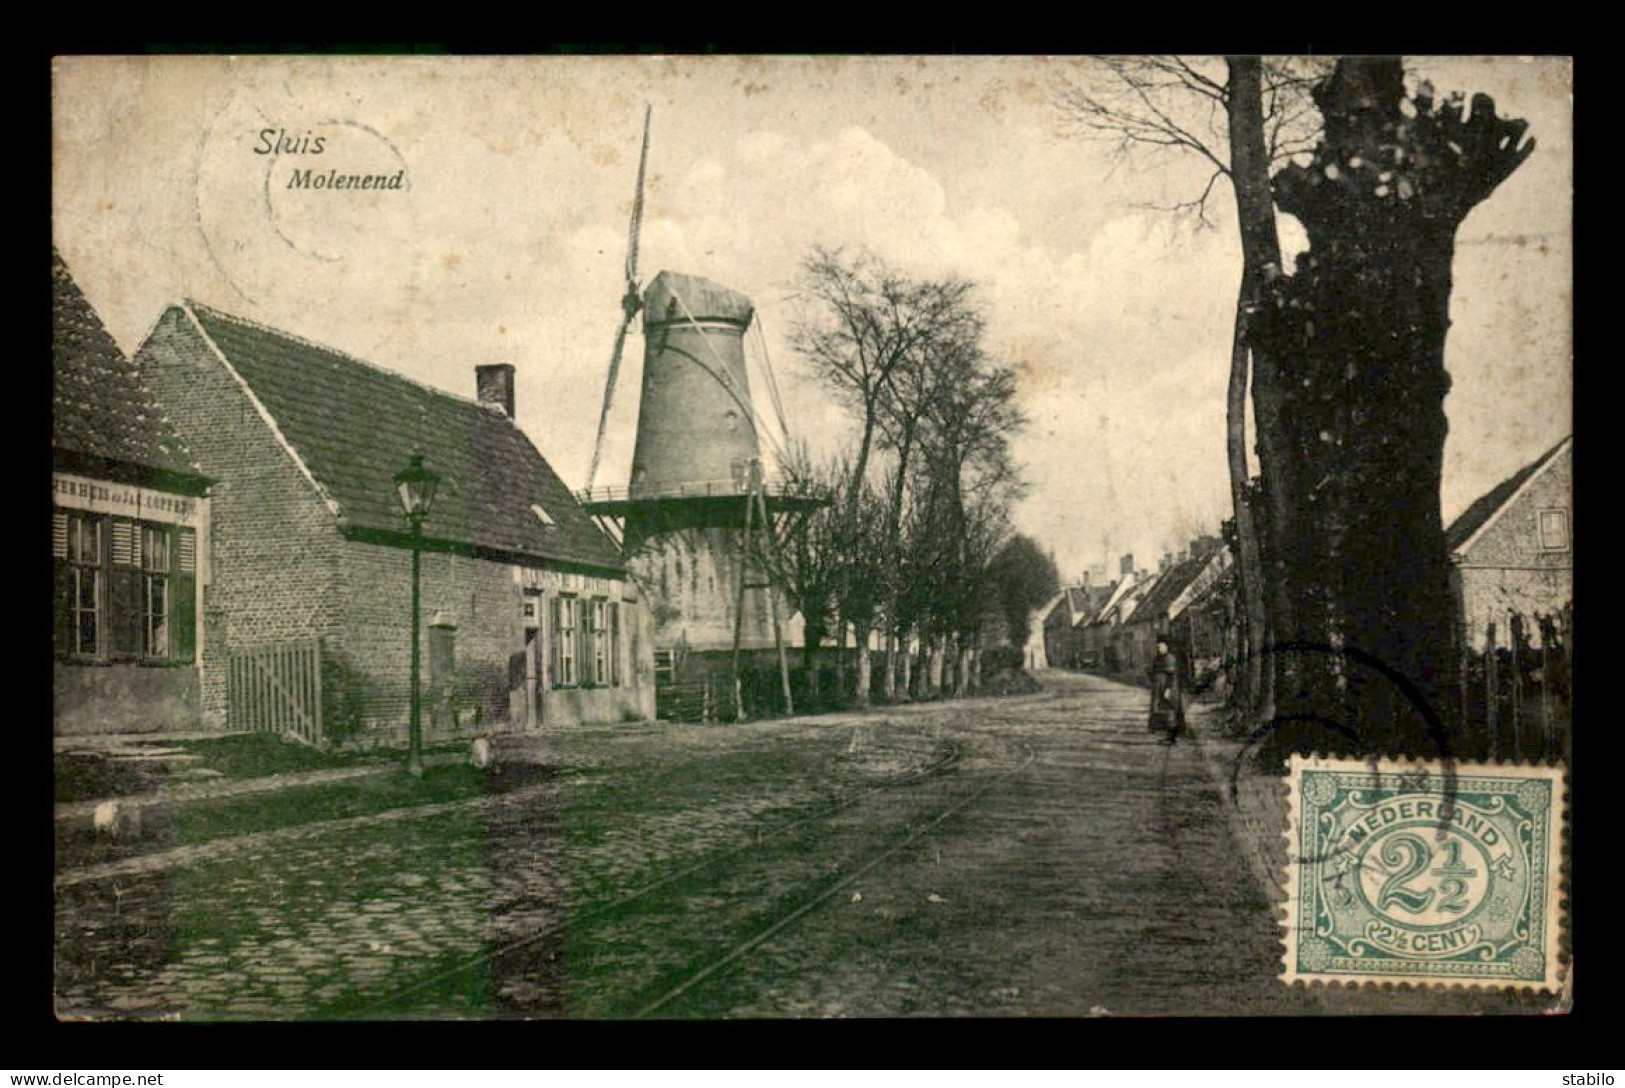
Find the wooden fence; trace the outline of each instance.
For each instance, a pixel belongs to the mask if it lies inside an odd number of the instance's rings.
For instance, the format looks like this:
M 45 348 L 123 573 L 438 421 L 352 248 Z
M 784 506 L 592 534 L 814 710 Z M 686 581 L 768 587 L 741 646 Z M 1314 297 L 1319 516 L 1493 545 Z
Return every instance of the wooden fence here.
M 324 742 L 320 640 L 313 639 L 233 651 L 228 654 L 228 712 L 230 729 L 277 733 L 315 746 Z
M 1491 759 L 1555 760 L 1568 758 L 1572 715 L 1572 611 L 1556 615 L 1526 618 L 1513 612 L 1486 622 L 1474 641 L 1480 648 L 1464 648 L 1461 682 L 1461 708 L 1464 734 L 1473 753 Z

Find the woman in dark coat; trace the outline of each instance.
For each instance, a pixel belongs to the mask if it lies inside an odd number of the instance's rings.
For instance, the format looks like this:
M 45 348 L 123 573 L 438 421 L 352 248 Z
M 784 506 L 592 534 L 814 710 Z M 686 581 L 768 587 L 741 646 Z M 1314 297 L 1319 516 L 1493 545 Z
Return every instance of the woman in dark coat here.
M 1162 743 L 1172 745 L 1184 725 L 1183 695 L 1177 657 L 1172 651 L 1166 637 L 1159 637 L 1156 644 L 1156 652 L 1151 665 L 1151 697 L 1149 727 L 1152 732 L 1162 732 Z

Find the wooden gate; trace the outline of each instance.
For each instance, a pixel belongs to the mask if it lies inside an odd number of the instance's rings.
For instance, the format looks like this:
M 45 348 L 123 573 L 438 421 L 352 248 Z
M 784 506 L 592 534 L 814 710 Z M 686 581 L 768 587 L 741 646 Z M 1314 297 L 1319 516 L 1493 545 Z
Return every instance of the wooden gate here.
M 324 741 L 322 713 L 321 660 L 320 640 L 314 639 L 232 651 L 228 656 L 228 715 L 231 730 L 278 733 L 315 746 Z

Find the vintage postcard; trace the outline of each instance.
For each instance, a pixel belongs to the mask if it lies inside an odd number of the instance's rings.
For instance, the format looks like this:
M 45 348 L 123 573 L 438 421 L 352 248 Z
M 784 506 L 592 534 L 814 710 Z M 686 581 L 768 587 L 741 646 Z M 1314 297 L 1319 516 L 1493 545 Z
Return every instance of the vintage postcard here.
M 1568 1009 L 1574 956 L 1566 924 L 1573 619 L 1572 61 L 1564 57 L 186 56 L 62 56 L 52 60 L 54 1007 L 62 1020 L 655 1019 L 1541 1013 Z

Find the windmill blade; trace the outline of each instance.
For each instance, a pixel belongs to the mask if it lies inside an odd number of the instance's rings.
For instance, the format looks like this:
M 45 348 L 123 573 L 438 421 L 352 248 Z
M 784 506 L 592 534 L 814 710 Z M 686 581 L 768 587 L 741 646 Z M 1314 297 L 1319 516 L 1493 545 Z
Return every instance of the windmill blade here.
M 649 146 L 652 105 L 646 102 L 643 137 L 630 227 L 626 273 L 629 289 L 636 290 L 641 222 L 644 205 L 644 187 Z
M 604 446 L 607 426 L 626 338 L 631 324 L 643 306 L 637 280 L 637 264 L 644 199 L 644 184 L 649 143 L 652 106 L 646 102 L 643 139 L 630 224 L 626 270 L 626 286 L 622 301 L 624 318 L 616 336 L 610 362 L 595 443 L 586 486 L 589 492 L 594 485 Z

